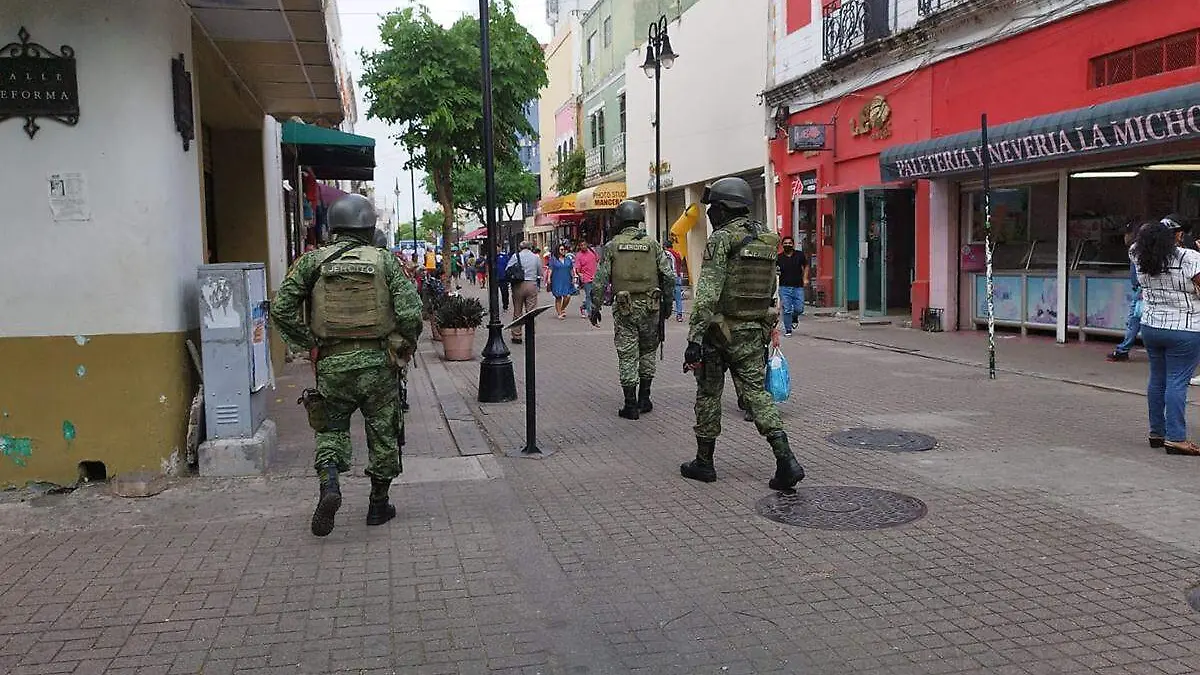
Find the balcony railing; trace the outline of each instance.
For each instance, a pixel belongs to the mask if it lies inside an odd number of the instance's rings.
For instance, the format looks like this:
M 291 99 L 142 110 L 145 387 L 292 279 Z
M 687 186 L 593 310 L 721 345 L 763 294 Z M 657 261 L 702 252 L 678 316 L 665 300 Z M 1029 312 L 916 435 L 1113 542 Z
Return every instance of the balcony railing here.
M 626 134 L 622 133 L 617 135 L 609 146 L 609 161 L 608 165 L 610 170 L 623 168 L 625 164 L 625 148 Z
M 890 0 L 833 0 L 823 5 L 823 56 L 825 61 L 833 61 L 849 54 L 875 41 L 888 36 L 891 32 L 891 23 L 889 14 Z
M 965 4 L 971 0 L 918 0 L 918 13 L 922 18 L 930 16 L 947 9 L 957 6 Z
M 585 155 L 585 177 L 588 179 L 596 178 L 606 173 L 606 146 L 602 144 L 588 150 Z

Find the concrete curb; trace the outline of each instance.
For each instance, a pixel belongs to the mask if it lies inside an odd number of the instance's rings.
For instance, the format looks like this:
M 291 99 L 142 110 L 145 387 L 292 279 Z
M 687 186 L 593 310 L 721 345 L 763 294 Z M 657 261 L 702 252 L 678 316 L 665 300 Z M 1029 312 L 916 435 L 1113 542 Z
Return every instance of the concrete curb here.
M 470 405 L 457 389 L 445 365 L 433 349 L 420 349 L 420 366 L 415 370 L 423 370 L 430 381 L 443 416 L 446 421 L 459 455 L 464 456 L 493 455 L 492 446 L 485 437 Z

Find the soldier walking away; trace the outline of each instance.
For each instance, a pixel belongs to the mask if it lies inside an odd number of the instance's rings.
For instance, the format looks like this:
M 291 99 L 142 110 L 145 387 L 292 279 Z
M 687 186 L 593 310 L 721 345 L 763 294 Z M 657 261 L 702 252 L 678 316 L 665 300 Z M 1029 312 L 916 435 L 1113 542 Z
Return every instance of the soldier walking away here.
M 604 289 L 611 279 L 614 300 L 612 312 L 620 382 L 625 403 L 618 413 L 620 417 L 635 420 L 653 409 L 650 390 L 656 367 L 655 352 L 662 340 L 665 317 L 670 311 L 671 292 L 675 282 L 674 273 L 661 245 L 638 226 L 645 219 L 642 204 L 632 200 L 625 200 L 618 205 L 615 216 L 622 229 L 605 248 L 594 278 L 589 319 L 594 327 L 600 323 Z
M 788 490 L 805 477 L 804 470 L 793 455 L 778 410 L 764 386 L 764 350 L 777 319 L 771 309 L 776 284 L 775 269 L 779 237 L 748 217 L 754 200 L 748 183 L 737 177 L 725 177 L 706 188 L 702 199 L 714 231 L 707 243 L 690 320 L 688 342 L 684 356 L 684 371 L 694 371 L 697 382 L 695 435 L 698 449 L 694 460 L 680 466 L 682 477 L 710 483 L 717 478 L 713 462 L 715 442 L 721 431 L 721 402 L 726 370 L 730 371 L 737 393 L 747 407 L 760 434 L 766 437 L 776 459 L 776 475 L 768 482 L 771 489 Z
M 302 398 L 316 436 L 315 468 L 319 478 L 319 497 L 310 528 L 316 537 L 330 534 L 342 499 L 337 475 L 351 470 L 350 416 L 358 409 L 364 416 L 369 454 L 367 474 L 372 481 L 366 525 L 382 525 L 396 516 L 395 507 L 389 503 L 389 485 L 402 471 L 399 443 L 403 422 L 397 391 L 398 371 L 413 355 L 421 328 L 421 302 L 412 283 L 406 278 L 395 256 L 371 244 L 377 217 L 372 203 L 364 196 L 353 194 L 338 199 L 328 210 L 329 227 L 335 236 L 331 243 L 298 259 L 281 285 L 271 307 L 271 315 L 283 339 L 294 349 L 317 349 L 316 390 L 307 390 Z M 304 322 L 300 312 L 302 303 L 308 303 L 310 317 Z

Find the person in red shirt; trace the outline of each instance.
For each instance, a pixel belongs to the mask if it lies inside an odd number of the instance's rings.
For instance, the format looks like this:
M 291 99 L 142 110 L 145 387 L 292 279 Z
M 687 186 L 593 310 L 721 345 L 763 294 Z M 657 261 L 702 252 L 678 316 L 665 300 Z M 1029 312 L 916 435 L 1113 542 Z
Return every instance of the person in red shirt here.
M 576 254 L 574 258 L 574 266 L 577 284 L 583 294 L 583 303 L 580 309 L 581 316 L 586 317 L 590 315 L 592 307 L 591 300 L 594 277 L 597 271 L 599 261 L 599 257 L 588 242 L 581 240 L 578 244 Z

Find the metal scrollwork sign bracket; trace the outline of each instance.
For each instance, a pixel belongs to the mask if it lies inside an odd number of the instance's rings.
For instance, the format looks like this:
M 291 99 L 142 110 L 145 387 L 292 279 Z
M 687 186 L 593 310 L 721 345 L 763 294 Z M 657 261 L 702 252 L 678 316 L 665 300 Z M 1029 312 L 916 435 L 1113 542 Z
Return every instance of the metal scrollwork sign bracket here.
M 17 34 L 19 41 L 0 46 L 0 122 L 12 118 L 25 118 L 24 130 L 32 140 L 40 128 L 36 122 L 37 117 L 48 117 L 69 126 L 75 126 L 79 120 L 80 113 L 75 53 L 73 47 L 62 45 L 56 53 L 35 42 L 31 42 L 29 32 L 22 26 Z

